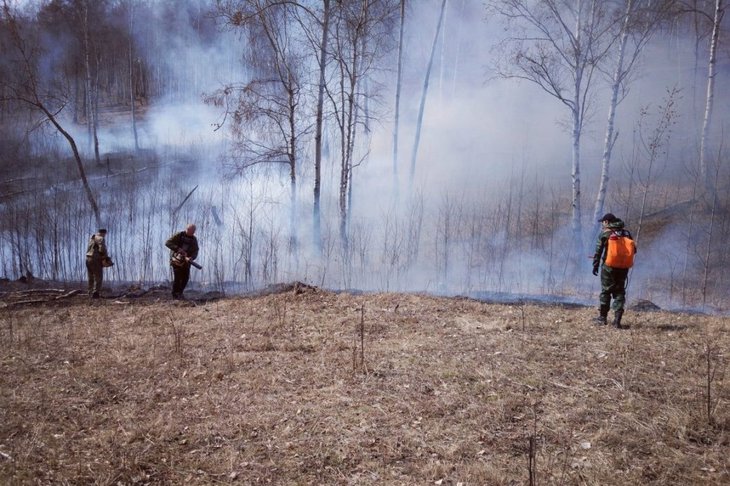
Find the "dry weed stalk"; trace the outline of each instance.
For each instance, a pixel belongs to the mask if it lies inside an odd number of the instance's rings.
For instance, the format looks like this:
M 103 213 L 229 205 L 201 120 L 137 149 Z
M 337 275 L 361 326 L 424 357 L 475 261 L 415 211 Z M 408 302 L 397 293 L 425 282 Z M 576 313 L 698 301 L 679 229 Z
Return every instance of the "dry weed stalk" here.
M 531 486 L 536 486 L 536 470 L 537 466 L 536 455 L 536 439 L 535 434 L 531 434 L 528 438 L 528 484 Z
M 723 355 L 718 348 L 709 337 L 703 348 L 703 353 L 702 357 L 705 365 L 704 403 L 706 412 L 707 425 L 712 426 L 715 422 L 714 413 L 720 401 L 720 397 L 713 397 L 713 383 L 715 382 L 717 373 L 720 366 L 724 364 Z M 724 365 L 719 377 L 720 384 L 724 375 Z
M 183 327 L 180 323 L 176 326 L 174 322 L 170 321 L 170 326 L 172 330 L 172 337 L 173 351 L 180 359 L 182 362 L 183 354 L 183 343 L 184 331 Z
M 524 301 L 520 301 L 520 310 L 521 316 L 522 332 L 524 333 L 526 328 L 525 309 L 525 303 Z
M 538 403 L 534 400 L 531 407 L 533 418 L 531 425 L 531 430 L 528 436 L 528 447 L 527 451 L 528 459 L 528 486 L 537 486 L 537 457 L 538 425 L 538 411 L 537 409 Z
M 8 318 L 7 321 L 7 343 L 12 344 L 14 340 L 14 327 L 13 323 L 14 319 L 12 318 Z
M 277 325 L 277 329 L 284 329 L 286 324 L 287 306 L 285 301 L 274 300 L 273 305 L 274 312 L 276 319 Z M 292 325 L 291 333 L 293 334 L 294 330 Z
M 353 351 L 353 371 L 357 371 L 358 367 L 361 371 L 365 372 L 364 357 L 364 303 L 360 308 L 360 320 L 355 329 Z M 359 360 L 358 357 L 358 338 L 359 340 Z

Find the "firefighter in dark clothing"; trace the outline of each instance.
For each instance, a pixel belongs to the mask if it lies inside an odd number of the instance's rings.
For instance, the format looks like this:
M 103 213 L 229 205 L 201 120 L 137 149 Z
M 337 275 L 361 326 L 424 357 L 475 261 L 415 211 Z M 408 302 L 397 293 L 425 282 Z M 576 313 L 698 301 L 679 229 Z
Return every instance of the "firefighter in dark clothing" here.
M 193 224 L 189 224 L 184 231 L 175 234 L 166 241 L 165 246 L 171 250 L 170 263 L 174 277 L 172 291 L 172 295 L 173 299 L 182 299 L 184 291 L 189 280 L 191 262 L 197 258 L 199 249 L 198 242 L 195 236 L 196 226 Z
M 88 293 L 91 298 L 99 299 L 103 281 L 103 259 L 108 256 L 105 240 L 107 232 L 106 228 L 101 228 L 95 234 L 91 235 L 87 246 L 86 257 L 86 264 L 88 279 Z
M 600 270 L 601 286 L 599 315 L 595 320 L 598 325 L 606 325 L 609 311 L 613 303 L 614 317 L 613 325 L 617 328 L 621 328 L 621 322 L 624 311 L 625 301 L 626 281 L 628 276 L 629 268 L 619 268 L 606 265 L 606 259 L 609 239 L 612 235 L 633 239 L 629 231 L 624 228 L 624 222 L 612 214 L 608 212 L 598 221 L 602 223 L 602 229 L 599 235 L 593 259 L 593 275 L 598 275 Z

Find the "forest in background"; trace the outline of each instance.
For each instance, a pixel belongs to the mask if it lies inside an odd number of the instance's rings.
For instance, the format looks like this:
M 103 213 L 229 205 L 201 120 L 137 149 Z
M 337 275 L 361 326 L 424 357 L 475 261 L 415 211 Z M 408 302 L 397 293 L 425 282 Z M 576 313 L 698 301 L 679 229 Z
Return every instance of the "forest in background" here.
M 24 275 L 74 283 L 84 279 L 83 257 L 87 236 L 101 225 L 109 228 L 108 240 L 116 265 L 107 274 L 108 282 L 150 284 L 169 278 L 164 239 L 190 221 L 198 224 L 203 272 L 194 274 L 194 283 L 227 291 L 248 290 L 295 279 L 330 288 L 425 291 L 453 294 L 486 292 L 567 297 L 588 303 L 597 292 L 598 282 L 589 272 L 597 215 L 611 210 L 625 221 L 638 240 L 639 252 L 629 285 L 629 299 L 646 298 L 666 307 L 727 311 L 730 177 L 722 138 L 728 111 L 728 50 L 724 1 L 653 1 L 509 0 L 486 2 L 451 0 L 412 2 L 389 0 L 275 2 L 271 0 L 168 1 L 120 0 L 2 1 L 0 99 L 0 275 L 11 280 Z

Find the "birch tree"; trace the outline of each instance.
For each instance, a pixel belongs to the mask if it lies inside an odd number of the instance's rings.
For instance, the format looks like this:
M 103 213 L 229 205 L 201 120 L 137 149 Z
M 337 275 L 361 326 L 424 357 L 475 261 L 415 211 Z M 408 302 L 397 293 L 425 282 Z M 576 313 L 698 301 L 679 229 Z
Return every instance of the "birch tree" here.
M 604 207 L 610 174 L 610 164 L 614 145 L 619 135 L 614 124 L 618 106 L 628 93 L 631 75 L 634 71 L 641 53 L 655 31 L 658 24 L 664 17 L 664 11 L 666 7 L 652 0 L 625 0 L 623 16 L 619 24 L 620 28 L 617 34 L 618 40 L 616 46 L 615 67 L 611 76 L 610 95 L 601 163 L 601 172 L 598 190 L 594 207 L 590 237 L 598 233 L 599 225 L 598 220 L 604 212 Z
M 399 183 L 398 178 L 398 145 L 400 114 L 400 101 L 402 82 L 402 74 L 403 52 L 404 46 L 403 41 L 405 26 L 405 14 L 406 0 L 400 0 L 399 5 L 400 20 L 399 27 L 397 66 L 397 71 L 395 93 L 395 109 L 393 133 L 393 185 L 394 195 L 397 197 Z
M 370 90 L 366 90 L 364 80 L 390 48 L 390 23 L 393 16 L 393 5 L 391 0 L 362 0 L 353 2 L 342 2 L 333 25 L 332 54 L 336 72 L 335 78 L 327 87 L 327 92 L 333 111 L 333 118 L 336 125 L 340 148 L 338 201 L 339 207 L 339 236 L 346 254 L 348 250 L 347 225 L 351 209 L 351 189 L 353 169 L 362 162 L 367 153 L 367 143 L 363 154 L 356 152 L 359 128 L 367 126 L 370 111 L 363 109 L 366 100 L 374 101 L 378 86 L 371 84 Z
M 134 32 L 135 8 L 133 0 L 129 0 L 128 3 L 128 57 L 129 79 L 130 112 L 131 116 L 132 132 L 134 140 L 135 153 L 139 151 L 139 145 L 137 125 L 136 102 L 135 68 L 134 45 Z
M 705 109 L 703 118 L 700 147 L 700 169 L 704 185 L 705 200 L 710 201 L 714 200 L 713 193 L 715 185 L 714 185 L 712 176 L 713 172 L 709 166 L 710 162 L 709 151 L 709 136 L 711 128 L 714 105 L 717 53 L 719 42 L 720 26 L 724 13 L 724 9 L 723 0 L 715 0 L 715 5 L 713 17 L 713 25 L 711 38 L 710 42 L 707 81 Z
M 322 8 L 321 37 L 321 43 L 319 47 L 319 81 L 317 89 L 317 101 L 315 129 L 315 158 L 314 162 L 315 170 L 315 175 L 313 193 L 313 233 L 315 247 L 321 254 L 322 250 L 321 227 L 321 179 L 322 157 L 323 130 L 324 124 L 324 105 L 326 82 L 326 78 L 328 55 L 328 48 L 331 12 L 330 0 L 323 0 Z
M 582 239 L 581 188 L 581 139 L 595 88 L 597 71 L 615 40 L 614 28 L 615 18 L 610 14 L 608 2 L 600 0 L 503 0 L 493 3 L 494 10 L 506 20 L 513 35 L 502 42 L 506 55 L 504 59 L 505 63 L 497 68 L 498 75 L 508 78 L 525 80 L 536 85 L 546 93 L 560 102 L 568 110 L 571 142 L 571 226 L 576 252 L 579 252 Z
M 429 85 L 430 76 L 438 40 L 440 35 L 446 8 L 447 0 L 442 0 L 438 21 L 431 49 L 429 60 L 426 71 L 422 90 L 418 116 L 416 124 L 416 131 L 411 157 L 409 184 L 412 189 L 415 175 L 417 156 L 420 143 L 420 139 L 421 131 Z
M 222 14 L 227 24 L 234 27 L 246 27 L 267 18 L 287 12 L 285 21 L 281 21 L 276 27 L 280 32 L 274 36 L 266 36 L 271 39 L 279 36 L 281 40 L 271 44 L 270 52 L 275 52 L 282 47 L 287 47 L 290 51 L 296 47 L 299 78 L 297 82 L 297 90 L 300 101 L 295 111 L 289 111 L 292 115 L 297 117 L 301 130 L 295 138 L 301 142 L 303 137 L 309 134 L 311 127 L 302 121 L 307 115 L 309 102 L 307 98 L 312 94 L 307 92 L 307 84 L 316 85 L 316 99 L 314 133 L 314 171 L 312 229 L 314 246 L 321 252 L 321 195 L 323 151 L 323 140 L 325 121 L 325 106 L 327 75 L 327 68 L 330 58 L 330 27 L 333 9 L 331 0 L 322 0 L 321 10 L 318 10 L 305 2 L 257 1 L 233 1 L 217 0 L 218 12 Z M 295 165 L 294 170 L 289 172 L 292 179 L 290 223 L 292 235 L 294 234 L 296 172 Z M 308 63 L 315 58 L 319 81 L 310 80 Z M 235 92 L 242 93 L 246 91 L 231 85 L 225 91 L 224 98 Z M 294 32 L 302 38 L 287 38 Z M 234 121 L 234 125 L 238 125 L 240 121 Z M 265 59 L 266 55 L 257 57 Z M 285 88 L 286 93 L 292 91 Z
M 98 117 L 98 83 L 91 78 L 95 75 L 98 81 L 98 63 L 95 67 L 95 74 L 92 76 L 92 67 L 91 62 L 92 52 L 92 48 L 90 36 L 89 13 L 89 7 L 88 0 L 83 0 L 81 7 L 82 24 L 83 28 L 83 48 L 85 75 L 86 97 L 86 109 L 89 138 L 89 145 L 93 146 L 96 163 L 100 164 L 97 115 Z
M 231 84 L 210 98 L 215 104 L 233 103 L 227 111 L 232 117 L 231 129 L 236 141 L 237 158 L 233 163 L 234 168 L 240 173 L 261 165 L 285 165 L 288 170 L 290 199 L 289 206 L 289 251 L 296 255 L 298 243 L 296 216 L 297 167 L 300 162 L 303 142 L 311 127 L 307 123 L 305 80 L 307 64 L 310 60 L 307 53 L 302 48 L 301 32 L 294 21 L 296 5 L 272 0 L 246 0 L 218 6 L 219 10 L 230 27 L 244 29 L 250 46 L 246 57 L 252 72 L 252 79 L 246 83 Z

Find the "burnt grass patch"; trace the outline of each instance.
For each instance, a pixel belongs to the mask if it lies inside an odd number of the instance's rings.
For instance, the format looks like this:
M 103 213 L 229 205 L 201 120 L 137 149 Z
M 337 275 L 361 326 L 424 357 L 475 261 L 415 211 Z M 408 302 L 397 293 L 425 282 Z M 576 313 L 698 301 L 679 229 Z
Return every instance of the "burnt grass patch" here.
M 727 378 L 728 321 L 726 317 L 628 311 L 624 318 L 629 330 L 592 326 L 593 308 L 523 302 L 508 304 L 411 294 L 333 293 L 307 286 L 286 286 L 257 295 L 174 302 L 162 296 L 117 296 L 92 303 L 81 295 L 0 308 L 0 484 L 529 484 L 531 479 L 540 484 L 727 484 L 730 446 Z

